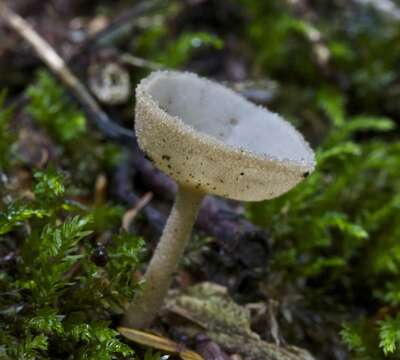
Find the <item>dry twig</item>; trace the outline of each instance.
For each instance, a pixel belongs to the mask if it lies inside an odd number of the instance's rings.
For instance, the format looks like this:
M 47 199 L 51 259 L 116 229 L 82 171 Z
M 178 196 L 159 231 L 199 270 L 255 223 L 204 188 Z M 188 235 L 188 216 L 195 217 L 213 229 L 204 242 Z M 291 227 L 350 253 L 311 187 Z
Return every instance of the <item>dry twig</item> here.
M 70 71 L 65 62 L 45 40 L 31 27 L 29 23 L 22 18 L 12 10 L 6 6 L 4 2 L 0 2 L 0 17 L 15 31 L 32 46 L 37 54 L 51 70 L 65 85 L 71 93 L 84 108 L 89 118 L 96 124 L 100 131 L 106 134 L 109 138 L 131 143 L 135 141 L 134 133 L 118 125 L 111 121 L 106 113 L 102 110 L 93 97 L 75 75 Z

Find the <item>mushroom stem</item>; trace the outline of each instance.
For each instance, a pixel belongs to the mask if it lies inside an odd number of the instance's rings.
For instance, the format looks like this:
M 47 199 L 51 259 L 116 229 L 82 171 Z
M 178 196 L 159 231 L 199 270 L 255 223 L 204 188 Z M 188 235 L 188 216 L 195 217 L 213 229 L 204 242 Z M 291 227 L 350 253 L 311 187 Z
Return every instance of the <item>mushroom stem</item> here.
M 175 272 L 191 234 L 194 223 L 204 194 L 190 189 L 179 186 L 174 205 L 171 212 L 160 240 L 155 250 L 144 277 L 145 283 L 142 293 L 129 305 L 123 321 L 124 325 L 130 326 L 136 328 L 147 328 L 153 320 L 161 306 L 172 281 L 173 274 Z

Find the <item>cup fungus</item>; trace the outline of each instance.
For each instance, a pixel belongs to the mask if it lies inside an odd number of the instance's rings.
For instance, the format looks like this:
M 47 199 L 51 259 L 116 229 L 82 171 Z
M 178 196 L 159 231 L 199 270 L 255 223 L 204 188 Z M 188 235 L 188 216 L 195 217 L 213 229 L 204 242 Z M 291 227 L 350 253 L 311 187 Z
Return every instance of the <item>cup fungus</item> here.
M 201 201 L 206 193 L 243 201 L 257 201 L 274 198 L 288 191 L 313 171 L 315 166 L 314 153 L 300 133 L 278 115 L 253 104 L 224 86 L 187 72 L 157 71 L 141 81 L 136 90 L 135 128 L 139 145 L 156 166 L 175 180 L 178 185 L 176 200 L 161 238 L 145 274 L 145 283 L 142 294 L 129 306 L 125 319 L 125 324 L 139 328 L 148 327 L 161 306 L 190 235 Z

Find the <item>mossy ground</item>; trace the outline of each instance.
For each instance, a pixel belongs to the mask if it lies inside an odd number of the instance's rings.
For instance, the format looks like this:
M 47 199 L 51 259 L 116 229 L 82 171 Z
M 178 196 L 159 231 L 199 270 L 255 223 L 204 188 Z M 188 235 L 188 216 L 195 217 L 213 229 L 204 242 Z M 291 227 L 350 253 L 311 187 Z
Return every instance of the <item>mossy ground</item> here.
M 277 303 L 275 314 L 281 340 L 307 349 L 320 359 L 400 359 L 400 281 L 399 213 L 400 166 L 398 65 L 400 61 L 400 29 L 394 17 L 357 1 L 241 1 L 170 1 L 166 7 L 160 5 L 126 34 L 122 31 L 95 48 L 73 68 L 87 84 L 90 76 L 89 63 L 121 62 L 130 75 L 132 88 L 150 69 L 123 64 L 123 54 L 132 54 L 168 67 L 187 69 L 228 82 L 251 80 L 242 91 L 251 98 L 282 114 L 300 128 L 317 151 L 318 169 L 293 191 L 273 201 L 251 204 L 246 208 L 245 217 L 269 231 L 271 248 L 269 257 L 252 262 L 260 254 L 252 244 L 235 261 L 223 257 L 212 240 L 197 234 L 190 248 L 180 277 L 196 282 L 213 273 L 214 280 L 228 286 L 235 283 L 232 295 L 239 303 Z M 132 271 L 143 269 L 143 239 L 150 240 L 151 236 L 139 215 L 128 232 L 120 226 L 126 210 L 111 193 L 115 167 L 127 159 L 119 144 L 111 143 L 95 130 L 80 108 L 15 35 L 0 28 L 0 38 L 9 39 L 0 43 L 1 86 L 6 90 L 0 98 L 0 359 L 132 359 L 135 347 L 122 341 L 115 331 L 124 303 L 134 295 L 139 285 L 131 276 Z M 82 2 L 71 0 L 22 9 L 65 58 L 79 50 L 74 39 L 132 5 L 123 0 L 112 6 L 106 1 Z M 132 100 L 119 106 L 102 104 L 108 113 L 127 127 L 132 128 Z M 253 321 L 252 326 L 265 339 L 272 340 L 265 314 Z M 135 177 L 135 191 L 146 192 L 146 180 Z M 155 202 L 164 210 L 166 199 L 160 196 Z M 159 354 L 148 354 L 145 359 L 160 358 Z M 18 94 L 26 96 L 27 101 L 22 101 Z M 173 323 L 163 329 L 173 330 Z

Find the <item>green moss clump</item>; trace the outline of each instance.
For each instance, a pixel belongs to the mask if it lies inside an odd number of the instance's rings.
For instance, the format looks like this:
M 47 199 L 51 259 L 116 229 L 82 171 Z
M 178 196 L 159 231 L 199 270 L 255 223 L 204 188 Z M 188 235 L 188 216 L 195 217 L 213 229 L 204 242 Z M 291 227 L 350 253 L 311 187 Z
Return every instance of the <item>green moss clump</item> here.
M 131 300 L 140 285 L 133 280 L 132 274 L 138 266 L 144 249 L 143 242 L 140 238 L 122 231 L 120 225 L 123 209 L 111 204 L 89 205 L 91 201 L 77 202 L 76 194 L 89 194 L 97 172 L 107 168 L 115 161 L 109 161 L 109 145 L 101 143 L 101 139 L 96 133 L 89 133 L 83 116 L 67 98 L 55 80 L 43 71 L 38 78 L 38 83 L 29 90 L 32 101 L 29 106 L 29 111 L 34 118 L 56 142 L 58 156 L 46 170 L 25 171 L 23 159 L 18 159 L 18 144 L 11 130 L 12 109 L 0 109 L 0 168 L 1 172 L 0 225 L 0 359 L 10 360 L 19 359 L 123 359 L 134 356 L 133 350 L 120 340 L 117 332 L 113 329 L 127 302 Z M 22 182 L 18 179 L 21 172 L 31 177 Z M 148 358 L 157 359 L 160 357 L 149 354 Z M 86 163 L 90 163 L 91 171 L 87 171 Z M 0 103 L 5 102 L 3 94 Z M 77 118 L 82 120 L 68 122 Z
M 95 212 L 76 208 L 66 198 L 63 176 L 53 170 L 35 174 L 36 181 L 33 190 L 33 200 L 16 199 L 8 203 L 3 203 L 0 218 L 0 248 L 1 252 L 0 299 L 0 359 L 50 359 L 73 357 L 79 359 L 118 359 L 133 355 L 132 349 L 120 341 L 117 332 L 109 327 L 112 317 L 122 313 L 125 302 L 132 298 L 138 286 L 132 279 L 132 273 L 137 266 L 143 249 L 143 243 L 140 238 L 115 230 L 107 243 L 100 245 L 94 239 L 101 235 L 95 231 L 97 219 Z M 115 229 L 117 224 L 110 222 L 108 226 Z
M 331 119 L 333 129 L 320 146 L 317 155 L 318 169 L 305 182 L 284 196 L 273 201 L 251 204 L 248 208 L 248 215 L 251 220 L 270 229 L 274 244 L 272 270 L 283 274 L 282 284 L 304 284 L 297 289 L 305 296 L 312 311 L 332 311 L 352 320 L 345 324 L 341 333 L 345 342 L 354 353 L 355 359 L 381 359 L 390 354 L 397 360 L 399 346 L 397 308 L 399 304 L 400 249 L 398 242 L 400 215 L 399 211 L 400 169 L 400 142 L 380 140 L 376 135 L 393 131 L 395 126 L 391 119 L 365 116 L 347 116 L 343 107 L 344 101 L 332 97 L 334 93 L 328 92 L 321 96 L 320 106 Z M 353 137 L 367 131 L 375 136 L 372 140 L 356 142 Z M 321 309 L 322 300 L 327 298 L 334 307 Z M 355 308 L 372 315 L 356 316 L 352 314 Z M 383 320 L 379 314 L 383 307 L 391 310 Z M 318 286 L 307 286 L 307 284 L 318 284 Z

